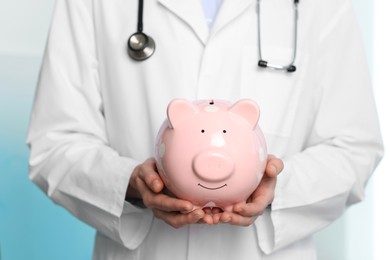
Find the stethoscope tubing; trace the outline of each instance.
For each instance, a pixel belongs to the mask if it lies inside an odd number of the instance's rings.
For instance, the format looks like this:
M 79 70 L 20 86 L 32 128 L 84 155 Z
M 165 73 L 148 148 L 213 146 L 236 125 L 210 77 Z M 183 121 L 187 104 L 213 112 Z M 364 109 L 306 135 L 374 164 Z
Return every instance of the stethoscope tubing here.
M 137 32 L 131 35 L 128 40 L 128 53 L 131 58 L 137 61 L 143 61 L 147 59 L 152 56 L 155 50 L 155 43 L 153 38 L 143 33 L 143 12 L 144 2 L 143 0 L 139 0 L 138 5 Z M 263 59 L 262 53 L 261 34 L 261 12 L 260 1 L 262 0 L 257 0 L 257 11 L 258 43 L 258 51 L 259 57 L 258 66 L 262 68 L 267 68 L 275 70 L 284 70 L 288 72 L 295 72 L 296 68 L 294 64 L 296 59 L 298 40 L 298 8 L 299 0 L 294 0 L 294 45 L 293 50 L 292 59 L 290 63 L 286 65 L 281 65 L 270 63 Z
M 142 33 L 143 31 L 143 10 L 144 2 L 143 0 L 139 0 L 138 9 L 138 15 L 137 28 L 137 32 Z
M 296 59 L 298 40 L 297 42 L 298 36 L 298 8 L 299 0 L 294 0 L 294 23 L 293 27 L 294 35 L 294 46 L 293 51 L 292 58 L 290 63 L 286 65 L 280 65 L 268 62 L 269 61 L 264 60 L 262 55 L 261 22 L 261 12 L 260 1 L 262 0 L 257 0 L 257 12 L 258 34 L 258 47 L 259 59 L 258 66 L 263 68 L 267 68 L 275 70 L 285 70 L 288 72 L 292 72 L 296 71 L 296 67 L 294 64 Z

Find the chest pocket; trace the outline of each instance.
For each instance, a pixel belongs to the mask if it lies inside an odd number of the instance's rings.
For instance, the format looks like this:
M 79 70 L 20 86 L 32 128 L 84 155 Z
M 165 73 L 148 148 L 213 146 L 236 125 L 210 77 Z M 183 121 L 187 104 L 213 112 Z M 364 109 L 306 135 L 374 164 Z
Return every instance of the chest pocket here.
M 264 133 L 274 135 L 285 137 L 289 137 L 291 133 L 294 124 L 294 120 L 299 103 L 299 99 L 303 88 L 303 76 L 305 73 L 305 55 L 299 49 L 297 52 L 297 58 L 295 64 L 298 70 L 292 73 L 261 68 L 257 66 L 258 58 L 257 52 L 258 46 L 249 46 L 243 50 L 241 88 L 242 96 L 248 97 L 257 101 L 260 107 L 261 114 L 259 123 Z M 263 58 L 268 59 L 270 63 L 281 65 L 286 65 L 291 57 L 293 49 L 289 48 L 277 48 L 266 46 Z

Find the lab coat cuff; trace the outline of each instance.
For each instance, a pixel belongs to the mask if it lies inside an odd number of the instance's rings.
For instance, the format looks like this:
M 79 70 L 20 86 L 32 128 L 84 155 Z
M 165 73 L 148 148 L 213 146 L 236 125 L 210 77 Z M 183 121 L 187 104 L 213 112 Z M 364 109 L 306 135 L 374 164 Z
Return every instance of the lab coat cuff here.
M 118 216 L 119 217 L 124 214 L 125 206 L 125 199 L 131 174 L 134 168 L 135 168 L 137 164 L 138 163 L 128 158 L 123 157 L 119 158 L 122 159 L 122 164 L 119 164 L 119 166 L 118 170 L 121 180 L 118 182 L 118 186 L 116 190 L 116 195 L 114 211 L 114 215 Z
M 119 233 L 120 239 L 123 245 L 128 249 L 133 250 L 137 248 L 143 241 L 147 235 L 149 231 L 153 221 L 153 214 L 149 209 L 136 206 L 126 201 L 125 200 L 124 205 L 123 212 L 119 220 Z
M 263 214 L 255 221 L 255 225 L 258 239 L 258 243 L 261 250 L 267 255 L 271 253 L 275 250 L 275 246 L 281 241 L 278 241 L 281 236 L 280 234 L 281 232 L 280 218 L 279 213 L 280 215 L 280 210 L 274 210 L 280 208 L 283 203 L 283 191 L 282 186 L 280 182 L 278 182 L 275 188 L 275 194 L 274 199 L 271 205 L 267 207 Z
M 117 182 L 116 196 L 113 214 L 117 217 L 114 221 L 114 226 L 117 231 L 117 240 L 127 248 L 132 250 L 137 248 L 141 244 L 148 233 L 153 219 L 153 214 L 147 209 L 132 204 L 125 200 L 129 181 L 132 173 L 135 167 L 141 163 L 126 157 L 120 157 L 117 166 L 117 170 L 121 180 Z
M 270 215 L 274 213 L 272 213 L 270 208 L 267 208 L 261 216 L 256 220 L 254 224 L 256 229 L 259 247 L 265 254 L 269 254 L 273 251 L 275 244 L 275 230 L 273 220 Z
M 89 170 L 94 173 L 94 175 L 80 171 L 80 173 L 70 175 L 63 179 L 61 183 L 52 195 L 53 199 L 61 205 L 61 201 L 57 201 L 55 193 L 59 192 L 78 199 L 114 216 L 118 219 L 122 214 L 128 185 L 132 170 L 135 166 L 137 162 L 125 157 L 118 157 L 114 155 L 110 155 L 105 157 L 100 166 L 95 166 L 96 169 Z M 107 166 L 108 162 L 111 165 Z
M 118 194 L 122 207 L 118 225 L 119 227 L 119 236 L 122 244 L 129 249 L 133 250 L 137 248 L 142 242 L 148 233 L 152 223 L 153 219 L 153 215 L 150 210 L 135 202 L 131 203 L 125 200 L 128 185 L 125 185 Z M 140 164 L 140 162 L 130 161 L 125 168 L 125 170 L 128 174 L 125 183 L 128 184 L 131 174 L 136 166 Z
M 140 245 L 147 234 L 151 225 L 153 216 L 150 210 L 137 207 L 125 201 L 125 198 L 130 177 L 133 170 L 139 163 L 136 161 L 126 157 L 114 157 L 105 159 L 111 163 L 109 168 L 100 167 L 102 174 L 96 175 L 94 183 L 99 183 L 99 185 L 91 186 L 87 189 L 85 185 L 85 181 L 72 182 L 73 178 L 68 178 L 64 180 L 62 184 L 53 195 L 53 200 L 69 209 L 75 216 L 97 229 L 101 233 L 130 249 L 134 249 Z
M 273 208 L 271 210 L 267 209 L 263 215 L 259 217 L 255 224 L 260 249 L 267 255 L 309 237 L 328 225 L 343 213 L 345 203 L 349 193 L 344 193 L 331 198 L 308 205 L 282 209 L 279 206 L 277 209 Z M 275 204 L 279 203 L 278 199 L 274 200 Z

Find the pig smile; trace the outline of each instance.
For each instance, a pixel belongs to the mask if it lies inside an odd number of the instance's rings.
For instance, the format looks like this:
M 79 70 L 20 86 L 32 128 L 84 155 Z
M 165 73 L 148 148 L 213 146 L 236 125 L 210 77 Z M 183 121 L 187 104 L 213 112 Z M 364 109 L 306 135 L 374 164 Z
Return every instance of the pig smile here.
M 227 184 L 225 184 L 221 186 L 213 188 L 209 187 L 207 187 L 199 183 L 198 182 L 198 186 L 199 186 L 206 189 L 211 190 L 215 190 L 220 189 L 224 187 L 227 187 Z

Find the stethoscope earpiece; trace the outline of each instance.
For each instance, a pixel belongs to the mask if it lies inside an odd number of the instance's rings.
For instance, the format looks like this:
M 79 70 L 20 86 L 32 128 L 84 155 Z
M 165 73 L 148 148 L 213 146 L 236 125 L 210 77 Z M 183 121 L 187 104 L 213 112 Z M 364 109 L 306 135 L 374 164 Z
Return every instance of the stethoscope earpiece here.
M 155 50 L 155 43 L 153 39 L 149 36 L 141 32 L 136 32 L 129 37 L 128 44 L 128 53 L 131 58 L 138 61 L 142 61 L 147 59 L 152 56 Z
M 294 65 L 281 66 L 269 64 L 268 62 L 263 60 L 259 60 L 258 65 L 259 67 L 264 68 L 269 68 L 275 70 L 285 70 L 287 72 L 295 72 L 296 70 L 296 66 Z
M 295 72 L 296 70 L 296 66 L 292 65 L 291 65 L 287 68 L 287 72 Z

